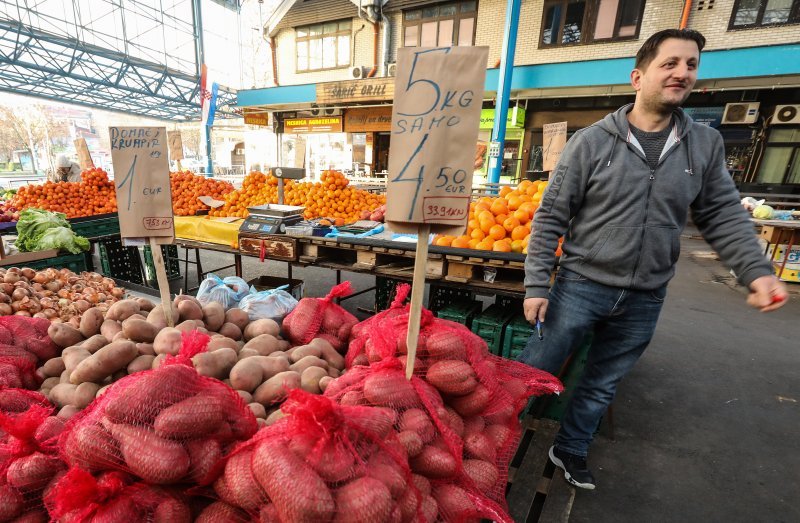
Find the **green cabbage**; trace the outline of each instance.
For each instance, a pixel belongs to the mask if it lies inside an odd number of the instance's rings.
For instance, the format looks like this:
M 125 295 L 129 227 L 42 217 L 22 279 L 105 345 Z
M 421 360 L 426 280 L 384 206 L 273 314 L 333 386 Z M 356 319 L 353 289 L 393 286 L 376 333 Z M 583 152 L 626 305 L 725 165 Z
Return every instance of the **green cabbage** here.
M 761 205 L 756 207 L 753 211 L 753 217 L 757 219 L 773 219 L 775 212 L 773 208 L 767 205 Z
M 17 225 L 18 238 L 16 244 L 20 252 L 29 252 L 53 249 L 65 250 L 77 254 L 90 249 L 90 242 L 85 238 L 75 235 L 65 215 L 61 213 L 55 213 L 33 208 L 24 210 L 20 215 Z

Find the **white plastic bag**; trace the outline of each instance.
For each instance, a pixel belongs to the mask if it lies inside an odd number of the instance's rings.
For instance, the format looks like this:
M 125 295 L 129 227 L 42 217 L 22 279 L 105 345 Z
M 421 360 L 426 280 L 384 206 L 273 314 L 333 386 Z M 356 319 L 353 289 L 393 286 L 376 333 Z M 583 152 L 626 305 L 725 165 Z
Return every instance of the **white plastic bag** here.
M 250 321 L 254 321 L 260 319 L 271 319 L 279 323 L 294 309 L 298 302 L 293 296 L 284 290 L 287 286 L 286 285 L 275 289 L 267 290 L 250 294 L 244 297 L 239 304 L 239 308 L 248 313 Z
M 197 299 L 204 305 L 213 302 L 217 302 L 221 304 L 226 311 L 231 308 L 237 307 L 242 299 L 252 292 L 247 282 L 240 278 L 233 276 L 222 279 L 213 274 L 209 274 L 200 286 L 197 295 Z

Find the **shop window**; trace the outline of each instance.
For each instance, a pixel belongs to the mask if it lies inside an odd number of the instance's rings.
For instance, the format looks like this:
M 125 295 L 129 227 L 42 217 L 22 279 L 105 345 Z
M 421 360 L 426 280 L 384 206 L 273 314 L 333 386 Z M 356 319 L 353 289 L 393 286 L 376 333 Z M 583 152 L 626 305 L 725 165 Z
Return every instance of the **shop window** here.
M 403 46 L 408 47 L 420 47 L 469 46 L 474 45 L 477 10 L 477 2 L 473 0 L 440 4 L 403 12 Z
M 351 44 L 351 20 L 343 20 L 296 28 L 296 72 L 316 71 L 339 68 L 350 66 Z
M 793 129 L 772 129 L 770 133 L 759 169 L 757 179 L 757 183 L 790 184 L 800 184 L 800 128 Z
M 547 0 L 544 4 L 541 38 L 541 46 L 546 47 L 597 42 L 633 39 L 638 37 L 645 4 L 644 0 Z
M 740 29 L 794 23 L 800 23 L 800 0 L 736 0 L 729 24 L 729 29 Z

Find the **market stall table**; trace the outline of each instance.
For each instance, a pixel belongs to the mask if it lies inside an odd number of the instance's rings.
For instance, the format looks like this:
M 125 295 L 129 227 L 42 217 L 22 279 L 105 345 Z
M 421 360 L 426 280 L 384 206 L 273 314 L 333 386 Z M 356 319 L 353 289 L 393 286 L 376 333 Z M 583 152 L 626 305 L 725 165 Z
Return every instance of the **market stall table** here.
M 760 237 L 767 242 L 767 246 L 765 250 L 765 254 L 769 253 L 770 247 L 772 247 L 772 253 L 770 259 L 774 265 L 779 265 L 776 269 L 776 274 L 780 279 L 784 279 L 786 269 L 787 263 L 790 259 L 793 248 L 800 243 L 800 220 L 767 220 L 753 219 L 754 223 L 761 228 Z M 792 277 L 789 281 L 798 281 L 797 270 L 790 270 Z M 780 246 L 784 244 L 787 245 L 779 262 Z

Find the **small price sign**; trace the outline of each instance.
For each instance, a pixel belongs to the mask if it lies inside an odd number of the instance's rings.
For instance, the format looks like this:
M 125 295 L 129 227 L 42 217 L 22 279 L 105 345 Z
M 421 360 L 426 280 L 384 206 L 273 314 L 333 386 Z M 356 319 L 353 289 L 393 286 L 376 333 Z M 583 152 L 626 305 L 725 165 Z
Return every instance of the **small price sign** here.
M 167 151 L 167 133 L 165 127 L 109 127 L 119 219 L 122 238 L 155 238 L 158 243 L 171 243 L 174 237 L 174 222 L 172 206 Z
M 417 232 L 417 224 L 428 224 L 434 232 L 462 233 L 466 224 L 471 195 L 475 145 L 478 136 L 488 54 L 488 47 L 443 47 L 439 48 L 403 48 L 398 50 L 397 71 L 393 111 L 387 192 L 387 219 L 393 230 L 400 232 Z
M 543 170 L 550 172 L 554 170 L 559 160 L 567 140 L 567 122 L 557 122 L 559 123 L 543 124 Z

